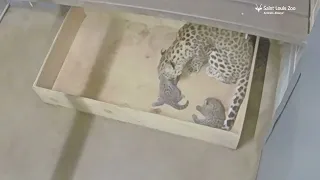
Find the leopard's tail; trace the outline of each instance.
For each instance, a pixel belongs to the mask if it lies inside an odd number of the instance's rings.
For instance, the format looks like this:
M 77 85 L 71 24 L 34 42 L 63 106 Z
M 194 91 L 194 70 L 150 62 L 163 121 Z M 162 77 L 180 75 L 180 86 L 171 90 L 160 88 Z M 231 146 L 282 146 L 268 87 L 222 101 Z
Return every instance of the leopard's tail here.
M 222 129 L 229 130 L 230 130 L 234 123 L 236 119 L 240 108 L 246 95 L 248 83 L 249 81 L 250 72 L 251 71 L 247 70 L 243 72 L 240 77 L 237 81 L 237 86 L 233 96 L 231 104 L 228 110 L 228 114 L 224 122 L 224 128 Z

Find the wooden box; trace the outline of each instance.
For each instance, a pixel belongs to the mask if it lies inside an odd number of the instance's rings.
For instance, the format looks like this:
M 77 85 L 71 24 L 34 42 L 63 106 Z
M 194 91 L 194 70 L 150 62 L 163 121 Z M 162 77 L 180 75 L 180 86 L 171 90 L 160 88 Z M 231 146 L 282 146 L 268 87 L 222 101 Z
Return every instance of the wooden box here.
M 190 103 L 187 109 L 179 111 L 167 106 L 163 106 L 157 109 L 151 108 L 151 104 L 156 100 L 158 93 L 158 83 L 156 67 L 160 57 L 160 50 L 169 46 L 173 40 L 178 29 L 182 26 L 184 22 L 141 15 L 122 13 L 102 13 L 76 8 L 71 8 L 57 34 L 34 83 L 33 88 L 43 101 L 47 103 L 67 107 L 117 120 L 134 124 L 170 133 L 209 142 L 233 149 L 237 149 L 244 123 L 248 116 L 247 110 L 248 106 L 248 100 L 252 91 L 252 79 L 256 76 L 254 70 L 259 38 L 257 37 L 254 57 L 251 69 L 250 81 L 245 99 L 241 107 L 235 123 L 231 131 L 226 131 L 196 124 L 192 121 L 191 114 L 198 114 L 195 109 L 195 105 L 202 105 L 205 98 L 210 96 L 218 98 L 222 101 L 227 111 L 234 89 L 235 85 L 226 85 L 206 76 L 203 71 L 179 82 L 179 87 Z M 266 78 L 274 76 L 273 81 L 277 81 L 273 71 L 265 74 Z M 255 104 L 256 110 L 259 111 L 259 104 Z M 271 90 L 276 88 L 264 85 Z M 270 60 L 266 66 L 270 66 Z M 264 86 L 261 82 L 259 86 Z

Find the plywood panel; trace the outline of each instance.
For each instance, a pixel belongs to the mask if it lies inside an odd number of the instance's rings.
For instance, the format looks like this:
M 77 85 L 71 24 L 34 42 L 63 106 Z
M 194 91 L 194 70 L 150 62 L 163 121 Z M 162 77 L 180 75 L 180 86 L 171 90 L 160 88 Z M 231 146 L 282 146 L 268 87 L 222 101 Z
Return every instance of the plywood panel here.
M 180 22 L 174 27 L 154 23 L 152 25 L 145 23 L 130 21 L 103 13 L 89 12 L 85 18 L 70 49 L 63 66 L 52 89 L 77 96 L 86 97 L 109 103 L 128 107 L 146 112 L 155 112 L 151 105 L 157 98 L 158 94 L 158 88 L 157 65 L 160 58 L 160 52 L 162 48 L 167 48 L 174 39 L 177 31 L 180 27 Z M 158 109 L 159 114 L 182 120 L 193 122 L 192 118 L 192 114 L 196 113 L 195 107 L 202 104 L 205 98 L 210 97 L 215 97 L 221 100 L 227 110 L 236 85 L 227 85 L 207 76 L 204 68 L 200 73 L 186 79 L 181 79 L 179 86 L 190 103 L 187 109 L 182 111 L 175 110 L 169 106 L 164 106 Z M 246 108 L 246 102 L 242 105 Z
M 81 8 L 71 8 L 53 43 L 34 84 L 33 88 L 44 102 L 71 108 L 90 113 L 166 132 L 212 143 L 233 149 L 237 148 L 246 118 L 254 118 L 251 113 L 248 117 L 247 104 L 250 96 L 251 102 L 256 99 L 251 97 L 252 85 L 261 87 L 264 83 L 260 81 L 254 85 L 249 84 L 248 90 L 243 105 L 240 110 L 237 121 L 231 131 L 225 131 L 196 124 L 187 119 L 191 113 L 191 109 L 184 110 L 185 115 L 167 107 L 161 108 L 161 110 L 149 112 L 150 103 L 157 97 L 157 77 L 154 69 L 159 59 L 161 48 L 170 44 L 177 29 L 181 26 L 181 22 L 174 23 L 170 20 L 134 15 L 118 15 L 114 14 L 109 16 L 99 15 L 99 13 L 87 11 L 87 17 Z M 198 75 L 186 80 L 181 80 L 181 88 L 192 103 L 188 106 L 195 106 L 196 102 L 202 102 L 207 95 L 216 95 L 226 103 L 228 98 L 221 93 L 229 93 L 233 88 L 227 85 L 223 85 L 203 75 Z M 254 101 L 250 108 L 258 111 L 260 102 Z M 64 45 L 62 37 L 68 37 L 65 42 L 68 46 Z M 255 75 L 251 70 L 250 83 Z M 255 47 L 255 59 L 258 46 Z M 77 23 L 73 25 L 74 19 Z M 258 37 L 256 43 L 260 42 Z M 52 79 L 56 79 L 53 84 Z M 163 24 L 171 24 L 166 26 Z

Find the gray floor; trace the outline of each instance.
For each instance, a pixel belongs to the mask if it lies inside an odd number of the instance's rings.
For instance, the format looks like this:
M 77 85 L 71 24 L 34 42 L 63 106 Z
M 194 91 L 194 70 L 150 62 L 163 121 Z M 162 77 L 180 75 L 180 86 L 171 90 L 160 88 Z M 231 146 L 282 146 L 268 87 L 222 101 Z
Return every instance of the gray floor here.
M 119 122 L 75 112 L 74 110 L 44 104 L 38 97 L 31 87 L 52 40 L 62 19 L 61 12 L 56 6 L 36 5 L 32 8 L 11 7 L 0 25 L 0 97 L 1 101 L 0 110 L 0 179 L 5 180 L 83 180 L 93 179 L 129 180 L 192 180 L 196 179 L 207 180 L 245 180 L 254 179 L 260 154 L 253 142 L 248 142 L 237 151 L 233 151 L 202 142 Z

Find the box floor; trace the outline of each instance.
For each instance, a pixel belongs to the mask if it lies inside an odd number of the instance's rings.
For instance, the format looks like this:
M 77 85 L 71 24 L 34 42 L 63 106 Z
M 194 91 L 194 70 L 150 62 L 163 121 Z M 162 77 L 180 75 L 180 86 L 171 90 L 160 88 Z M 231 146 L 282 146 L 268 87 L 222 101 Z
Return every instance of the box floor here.
M 192 115 L 195 114 L 201 115 L 194 109 L 198 105 L 202 105 L 205 98 L 210 97 L 219 98 L 227 110 L 231 101 L 236 85 L 227 85 L 207 76 L 204 67 L 198 74 L 185 78 L 181 78 L 178 85 L 185 97 L 179 104 L 184 104 L 189 99 L 189 106 L 182 111 L 176 110 L 167 105 L 152 108 L 151 104 L 157 100 L 159 89 L 159 83 L 157 75 L 157 64 L 161 57 L 160 53 L 161 49 L 169 47 L 174 40 L 178 29 L 182 26 L 180 22 L 170 25 L 162 25 L 169 21 L 159 20 L 152 20 L 145 18 L 141 22 L 137 21 L 137 17 L 128 20 L 115 14 L 87 12 L 72 44 L 61 68 L 55 71 L 59 72 L 52 89 L 58 91 L 77 96 L 82 96 L 120 106 L 129 107 L 144 112 L 156 113 L 161 115 L 193 123 Z M 235 126 L 239 129 L 239 123 L 243 122 L 242 116 L 247 105 L 246 100 L 239 112 L 238 120 Z
M 254 133 L 254 123 L 246 128 L 238 150 L 234 151 L 196 140 L 190 139 L 115 121 L 96 116 L 80 113 L 70 109 L 45 104 L 38 97 L 31 87 L 57 30 L 62 21 L 62 13 L 57 6 L 37 3 L 34 8 L 24 7 L 11 7 L 0 25 L 0 97 L 1 101 L 0 110 L 0 179 L 48 180 L 83 179 L 143 180 L 156 179 L 176 180 L 213 179 L 236 180 L 254 180 L 260 155 L 261 137 L 258 132 L 262 132 L 271 119 L 267 112 L 261 112 L 255 133 L 255 138 L 247 138 Z M 273 98 L 267 97 L 262 97 L 270 100 L 267 104 L 273 104 Z

